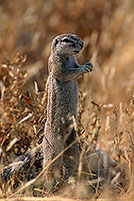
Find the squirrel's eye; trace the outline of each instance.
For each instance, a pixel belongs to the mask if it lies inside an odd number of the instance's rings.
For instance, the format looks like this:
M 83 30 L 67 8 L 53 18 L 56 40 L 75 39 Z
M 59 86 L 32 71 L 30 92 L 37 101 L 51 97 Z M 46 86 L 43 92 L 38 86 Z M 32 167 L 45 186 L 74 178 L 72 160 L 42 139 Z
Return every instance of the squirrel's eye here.
M 69 39 L 65 38 L 61 41 L 64 42 L 69 43 L 71 41 Z

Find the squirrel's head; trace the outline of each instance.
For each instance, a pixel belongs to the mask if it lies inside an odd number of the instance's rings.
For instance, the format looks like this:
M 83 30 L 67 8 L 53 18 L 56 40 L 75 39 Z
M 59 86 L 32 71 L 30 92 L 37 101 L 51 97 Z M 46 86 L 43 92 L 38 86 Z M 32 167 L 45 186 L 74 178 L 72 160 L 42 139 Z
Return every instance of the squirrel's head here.
M 80 36 L 78 36 L 74 34 L 63 34 L 61 35 L 57 35 L 59 36 L 55 37 L 52 43 L 51 51 L 54 53 L 66 56 L 68 57 L 76 54 L 80 52 L 79 51 L 83 48 L 83 43 L 79 37 Z

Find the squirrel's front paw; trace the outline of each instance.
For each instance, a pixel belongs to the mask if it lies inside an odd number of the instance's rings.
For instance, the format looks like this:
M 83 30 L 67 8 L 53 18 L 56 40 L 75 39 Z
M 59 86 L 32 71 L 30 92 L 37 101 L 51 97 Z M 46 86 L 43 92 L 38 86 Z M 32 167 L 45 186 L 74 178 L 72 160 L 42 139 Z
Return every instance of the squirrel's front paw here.
M 88 63 L 84 65 L 87 67 L 88 71 L 89 72 L 93 71 L 93 67 L 92 63 Z
M 81 72 L 84 73 L 85 73 L 93 71 L 93 65 L 90 63 L 88 63 L 82 66 L 81 67 Z

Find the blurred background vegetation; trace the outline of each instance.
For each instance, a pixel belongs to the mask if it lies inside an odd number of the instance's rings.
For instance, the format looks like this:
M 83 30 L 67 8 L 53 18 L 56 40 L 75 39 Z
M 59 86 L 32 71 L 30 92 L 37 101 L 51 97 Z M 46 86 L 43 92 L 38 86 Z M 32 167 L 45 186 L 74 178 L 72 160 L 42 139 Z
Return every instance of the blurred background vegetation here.
M 50 47 L 52 39 L 57 35 L 63 33 L 74 33 L 79 35 L 84 42 L 84 50 L 78 55 L 78 59 L 81 64 L 91 61 L 94 66 L 94 72 L 86 75 L 79 80 L 79 86 L 83 93 L 87 93 L 85 104 L 85 111 L 83 115 L 83 124 L 86 125 L 88 120 L 89 112 L 90 99 L 93 99 L 101 108 L 101 113 L 100 117 L 101 123 L 101 128 L 97 143 L 100 148 L 108 153 L 111 157 L 119 162 L 122 159 L 128 169 L 131 170 L 127 175 L 134 173 L 130 167 L 130 160 L 132 168 L 133 163 L 134 141 L 133 137 L 134 133 L 134 49 L 134 1 L 132 0 L 83 0 L 22 0 L 0 0 L 0 56 L 1 64 L 12 60 L 13 56 L 18 52 L 26 55 L 27 59 L 23 67 L 28 73 L 23 88 L 33 91 L 35 80 L 37 83 L 41 92 L 44 87 L 44 81 L 47 77 L 47 63 L 50 52 Z M 7 128 L 2 115 L 5 110 L 1 103 L 0 109 L 1 119 L 1 128 L 4 129 L 0 137 L 1 142 L 12 127 L 12 121 L 15 125 L 18 117 L 14 118 L 10 121 L 10 128 Z M 8 69 L 1 65 L 0 70 L 0 84 L 1 88 L 9 88 L 9 74 Z M 9 141 L 2 146 L 7 156 L 6 148 L 3 147 L 9 144 Z M 15 135 L 20 135 L 20 131 Z M 124 147 L 126 148 L 124 152 Z
M 85 86 L 86 88 L 88 84 L 90 89 L 92 84 L 92 91 L 99 101 L 113 101 L 117 103 L 126 100 L 130 96 L 134 78 L 134 59 L 133 55 L 134 49 L 134 4 L 133 0 L 126 1 L 104 0 L 67 0 L 38 0 L 38 2 L 34 0 L 12 0 L 14 1 L 6 0 L 0 0 L 0 56 L 1 60 L 6 57 L 9 58 L 17 52 L 23 53 L 27 55 L 26 67 L 29 72 L 29 76 L 38 82 L 41 89 L 43 85 L 42 82 L 47 72 L 47 60 L 50 53 L 50 45 L 53 38 L 57 35 L 63 33 L 76 33 L 84 40 L 85 46 L 83 52 L 80 54 L 79 59 L 80 63 L 91 61 L 93 62 L 95 73 L 91 76 L 94 78 L 88 80 Z

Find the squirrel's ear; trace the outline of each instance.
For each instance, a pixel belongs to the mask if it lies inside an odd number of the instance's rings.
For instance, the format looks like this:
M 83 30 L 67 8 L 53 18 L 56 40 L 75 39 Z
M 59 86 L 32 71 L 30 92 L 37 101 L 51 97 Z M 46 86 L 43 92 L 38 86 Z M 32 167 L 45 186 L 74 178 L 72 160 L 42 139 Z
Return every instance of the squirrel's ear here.
M 55 48 L 58 43 L 58 40 L 56 38 L 54 42 L 54 46 Z

